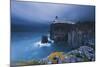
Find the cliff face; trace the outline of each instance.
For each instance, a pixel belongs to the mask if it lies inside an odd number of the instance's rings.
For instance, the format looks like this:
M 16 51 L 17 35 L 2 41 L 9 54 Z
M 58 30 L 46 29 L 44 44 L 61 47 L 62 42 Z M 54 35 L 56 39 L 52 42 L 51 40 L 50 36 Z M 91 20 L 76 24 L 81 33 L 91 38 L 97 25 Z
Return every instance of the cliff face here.
M 52 25 L 51 23 L 50 30 L 50 39 L 55 41 L 56 42 L 60 42 L 69 40 L 68 39 L 68 32 L 70 31 L 71 27 L 71 25 L 66 23 L 53 23 Z
M 61 23 L 52 23 L 50 27 L 50 38 L 52 41 L 53 39 L 55 43 L 64 42 L 65 42 L 70 46 L 72 47 L 70 48 L 78 48 L 79 46 L 86 45 L 86 43 L 90 41 L 94 42 L 95 36 L 95 23 L 89 22 L 79 23 L 79 22 L 75 24 Z

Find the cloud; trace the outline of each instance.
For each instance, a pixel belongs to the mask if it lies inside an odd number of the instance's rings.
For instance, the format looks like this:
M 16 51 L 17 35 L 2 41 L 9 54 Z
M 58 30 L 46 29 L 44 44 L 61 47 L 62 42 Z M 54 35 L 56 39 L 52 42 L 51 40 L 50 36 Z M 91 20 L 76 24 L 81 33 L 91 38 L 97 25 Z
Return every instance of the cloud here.
M 45 3 L 41 3 L 27 2 L 18 2 L 12 1 L 11 4 L 11 14 L 17 16 L 26 20 L 32 21 L 36 21 L 40 23 L 52 22 L 51 21 L 56 17 L 54 16 L 59 16 L 61 18 L 65 18 L 66 20 L 81 21 L 81 20 L 84 21 L 94 21 L 95 17 L 94 19 L 95 15 L 95 10 L 94 6 L 86 6 L 72 5 L 57 4 Z

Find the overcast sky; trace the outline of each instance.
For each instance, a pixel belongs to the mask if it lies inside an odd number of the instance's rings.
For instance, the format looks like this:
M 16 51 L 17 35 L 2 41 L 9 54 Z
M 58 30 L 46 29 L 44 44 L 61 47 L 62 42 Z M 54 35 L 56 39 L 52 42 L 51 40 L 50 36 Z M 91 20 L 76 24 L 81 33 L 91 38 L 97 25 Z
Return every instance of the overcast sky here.
M 95 7 L 93 6 L 83 6 L 75 5 L 71 5 L 65 4 L 67 5 L 61 4 L 57 4 L 43 3 L 27 2 L 18 2 L 12 1 L 11 4 L 11 13 L 12 17 L 14 17 L 29 21 L 35 21 L 39 23 L 45 23 L 45 24 L 49 22 L 50 24 L 51 22 L 56 17 L 54 16 L 59 16 L 60 19 L 65 19 L 69 21 L 71 20 L 72 21 L 76 21 L 74 22 L 79 21 L 94 21 L 95 19 Z M 13 23 L 20 24 L 20 22 L 11 22 Z M 24 23 L 23 21 L 22 23 Z

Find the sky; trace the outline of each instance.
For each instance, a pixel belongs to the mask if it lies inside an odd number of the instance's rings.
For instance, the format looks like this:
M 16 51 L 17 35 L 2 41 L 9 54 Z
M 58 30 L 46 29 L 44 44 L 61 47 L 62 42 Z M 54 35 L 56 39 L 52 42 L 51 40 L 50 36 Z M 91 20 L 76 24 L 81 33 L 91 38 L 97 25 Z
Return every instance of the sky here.
M 36 26 L 38 26 L 39 23 L 41 25 L 42 24 L 46 25 L 44 24 L 48 24 L 52 23 L 52 22 L 55 18 L 56 15 L 57 17 L 58 15 L 59 19 L 63 19 L 69 21 L 77 22 L 80 21 L 84 22 L 85 21 L 91 21 L 91 22 L 95 21 L 95 6 L 79 5 L 66 4 L 62 4 L 46 3 L 30 2 L 21 2 L 17 1 L 17 2 L 12 0 L 11 3 L 11 24 L 14 25 L 26 25 L 33 26 L 31 25 Z

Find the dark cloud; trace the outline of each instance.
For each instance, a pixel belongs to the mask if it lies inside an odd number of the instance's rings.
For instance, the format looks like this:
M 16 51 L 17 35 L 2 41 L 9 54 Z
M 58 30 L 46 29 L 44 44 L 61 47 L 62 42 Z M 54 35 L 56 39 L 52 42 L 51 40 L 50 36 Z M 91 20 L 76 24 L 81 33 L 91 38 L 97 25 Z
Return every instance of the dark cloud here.
M 88 6 L 84 5 L 86 6 L 80 5 L 73 5 L 65 4 L 67 5 L 63 4 L 56 4 L 46 3 L 42 3 L 26 2 L 18 2 L 12 1 L 11 4 L 11 14 L 13 18 L 15 16 L 24 20 L 30 21 L 32 21 L 27 23 L 27 24 L 31 24 L 36 22 L 40 23 L 47 24 L 45 23 L 50 23 L 54 18 L 55 16 L 59 16 L 61 20 L 62 19 L 63 19 L 75 21 L 94 21 L 95 19 L 95 7 L 93 6 Z M 21 23 L 17 22 L 16 23 L 20 24 Z M 25 23 L 23 22 L 22 22 L 23 24 Z M 34 21 L 35 21 L 35 22 L 31 22 Z M 15 23 L 15 22 L 11 22 L 14 23 Z

